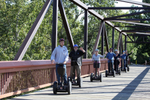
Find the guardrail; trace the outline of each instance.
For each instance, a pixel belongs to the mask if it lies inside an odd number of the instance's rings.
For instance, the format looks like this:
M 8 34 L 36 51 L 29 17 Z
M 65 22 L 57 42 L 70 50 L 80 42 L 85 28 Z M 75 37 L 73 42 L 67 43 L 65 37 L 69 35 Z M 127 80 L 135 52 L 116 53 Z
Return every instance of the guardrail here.
M 50 60 L 35 60 L 33 61 L 1 61 L 0 64 L 0 99 L 15 95 L 20 94 L 26 92 L 32 91 L 37 89 L 46 87 L 52 85 L 52 84 L 56 79 L 55 68 L 55 64 L 51 64 Z M 90 73 L 94 72 L 93 64 L 91 59 L 83 59 L 83 63 L 81 69 L 81 73 L 82 77 L 88 76 Z M 101 59 L 101 66 L 100 71 L 103 71 L 107 69 L 108 68 L 107 59 Z M 67 73 L 69 77 L 71 65 L 70 62 L 70 61 L 67 64 Z

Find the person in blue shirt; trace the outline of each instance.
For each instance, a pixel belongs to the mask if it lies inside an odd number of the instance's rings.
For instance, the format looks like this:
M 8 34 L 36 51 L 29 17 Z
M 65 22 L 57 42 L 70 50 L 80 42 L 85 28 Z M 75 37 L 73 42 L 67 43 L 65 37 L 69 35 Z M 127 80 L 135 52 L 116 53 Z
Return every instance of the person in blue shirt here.
M 60 45 L 53 50 L 51 57 L 51 63 L 54 63 L 55 60 L 56 68 L 56 74 L 58 82 L 59 85 L 60 83 L 60 76 L 57 71 L 57 68 L 61 65 L 59 64 L 63 64 L 63 66 L 65 69 L 65 75 L 63 76 L 64 78 L 64 83 L 67 84 L 67 79 L 66 68 L 66 64 L 69 59 L 67 47 L 65 46 L 64 45 L 64 40 L 62 37 L 59 41 Z
M 123 54 L 119 57 L 121 57 L 124 63 L 123 69 L 125 70 L 126 68 L 126 58 L 127 54 L 126 56 L 126 51 L 123 51 Z
M 108 72 L 110 73 L 112 71 L 112 74 L 114 72 L 113 65 L 114 65 L 114 57 L 116 56 L 115 53 L 112 52 L 112 48 L 110 48 L 110 52 L 107 53 L 106 57 L 108 59 Z M 110 70 L 112 70 L 110 71 Z
M 127 66 L 127 62 L 128 56 L 132 54 L 132 52 L 128 54 L 127 51 L 124 50 L 122 55 L 120 56 L 124 62 L 124 68 L 125 70 Z

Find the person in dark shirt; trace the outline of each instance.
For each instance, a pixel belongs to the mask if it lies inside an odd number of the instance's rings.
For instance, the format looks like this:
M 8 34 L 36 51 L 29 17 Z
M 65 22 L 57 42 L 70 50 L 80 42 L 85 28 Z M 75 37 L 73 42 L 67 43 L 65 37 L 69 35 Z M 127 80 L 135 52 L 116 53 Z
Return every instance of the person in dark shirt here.
M 120 61 L 119 62 L 120 55 L 117 49 L 115 51 L 116 56 L 114 58 L 114 69 L 118 74 L 118 70 Z
M 77 73 L 77 77 L 78 79 L 81 75 L 81 71 L 82 61 L 82 55 L 86 54 L 85 53 L 85 51 L 81 46 L 79 51 L 78 46 L 76 43 L 74 46 L 74 50 L 71 51 L 69 55 L 69 56 L 71 59 L 71 67 L 70 74 L 71 82 L 73 78 L 74 80 L 75 74 L 75 69 Z

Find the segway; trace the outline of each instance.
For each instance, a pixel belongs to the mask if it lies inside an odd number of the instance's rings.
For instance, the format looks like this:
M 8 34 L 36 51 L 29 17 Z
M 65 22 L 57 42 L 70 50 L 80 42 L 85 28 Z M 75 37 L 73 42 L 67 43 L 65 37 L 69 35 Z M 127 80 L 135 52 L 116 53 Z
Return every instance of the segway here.
M 120 59 L 118 57 L 116 61 L 115 59 L 115 65 L 114 63 L 116 74 L 122 75 L 121 74 L 121 68 L 117 67 L 119 66 L 118 60 Z
M 68 92 L 68 94 L 71 94 L 72 86 L 71 81 L 70 83 L 70 79 L 68 79 L 67 84 L 64 84 L 64 77 L 63 77 L 65 74 L 65 70 L 64 66 L 63 68 L 64 64 L 59 64 L 59 67 L 57 67 L 57 72 L 60 76 L 61 77 L 61 81 L 59 85 L 57 81 L 54 82 L 53 87 L 53 93 L 56 94 L 58 93 L 56 92 Z
M 124 71 L 126 73 L 127 72 L 127 68 L 128 67 L 124 66 L 124 60 L 120 60 L 122 61 L 121 64 L 121 71 Z
M 116 75 L 116 73 L 113 69 L 112 71 L 112 67 L 110 67 L 110 74 L 108 69 L 107 71 L 106 69 L 105 74 L 106 77 L 111 76 L 115 77 Z M 111 64 L 112 64 L 112 63 L 111 62 Z
M 82 78 L 81 77 L 77 77 L 77 80 L 75 80 L 75 68 L 74 68 L 73 73 L 74 71 L 74 74 L 72 78 L 71 77 L 71 81 L 72 85 L 79 86 L 80 89 L 82 86 Z M 74 62 L 72 67 L 75 67 L 76 67 L 77 64 L 76 61 Z M 69 76 L 69 78 L 70 78 L 70 77 Z M 73 77 L 74 77 L 74 78 L 73 79 Z
M 94 79 L 95 80 L 99 80 L 101 83 L 103 81 L 103 77 L 102 73 L 101 73 L 97 75 L 96 74 L 99 67 L 100 69 L 100 63 L 98 61 L 94 61 L 95 74 L 93 73 L 91 73 L 90 80 L 92 83 Z

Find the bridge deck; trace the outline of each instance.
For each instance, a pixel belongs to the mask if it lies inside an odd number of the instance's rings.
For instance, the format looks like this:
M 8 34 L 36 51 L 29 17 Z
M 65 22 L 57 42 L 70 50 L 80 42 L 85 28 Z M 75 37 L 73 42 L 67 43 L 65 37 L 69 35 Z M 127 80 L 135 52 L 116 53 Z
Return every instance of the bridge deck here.
M 83 87 L 81 88 L 79 88 L 75 86 L 73 86 L 72 94 L 70 95 L 66 95 L 66 93 L 58 93 L 57 95 L 53 95 L 52 87 L 45 89 L 41 90 L 31 93 L 16 97 L 10 100 L 150 100 L 150 66 L 145 66 L 137 65 L 134 65 L 130 66 L 130 72 L 127 73 L 123 72 L 122 73 L 120 76 L 118 75 L 117 74 L 115 78 L 111 76 L 107 77 L 106 78 L 104 73 L 103 72 L 104 77 L 103 78 L 103 82 L 96 81 L 92 82 L 90 82 L 90 78 L 89 77 L 83 78 Z

